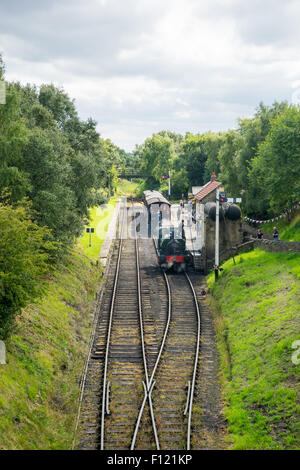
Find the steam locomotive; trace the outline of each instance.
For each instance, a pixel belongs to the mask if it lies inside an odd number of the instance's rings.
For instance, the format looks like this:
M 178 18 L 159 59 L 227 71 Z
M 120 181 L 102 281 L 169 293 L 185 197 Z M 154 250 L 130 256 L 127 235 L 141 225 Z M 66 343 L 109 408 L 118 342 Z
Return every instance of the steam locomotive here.
M 187 264 L 191 261 L 189 253 L 186 249 L 186 241 L 183 227 L 176 228 L 171 226 L 166 226 L 159 229 L 158 246 L 158 261 L 163 270 L 167 270 L 173 268 L 174 271 L 179 273 L 185 271 Z
M 155 236 L 151 232 L 151 228 L 155 227 L 154 221 L 157 221 L 157 228 L 156 232 L 157 242 L 158 262 L 162 269 L 167 270 L 172 268 L 176 272 L 181 272 L 186 270 L 186 266 L 191 260 L 190 254 L 186 248 L 186 240 L 183 226 L 181 225 L 175 227 L 170 224 L 170 204 L 165 197 L 161 195 L 158 191 L 153 191 L 149 190 L 144 192 L 144 203 L 148 210 L 149 236 Z

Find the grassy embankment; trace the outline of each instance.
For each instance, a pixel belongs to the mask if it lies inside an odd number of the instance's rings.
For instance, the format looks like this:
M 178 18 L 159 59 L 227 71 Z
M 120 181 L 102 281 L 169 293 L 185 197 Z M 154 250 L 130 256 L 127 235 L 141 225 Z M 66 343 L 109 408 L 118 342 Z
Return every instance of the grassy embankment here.
M 90 213 L 91 217 L 91 221 L 88 227 L 92 227 L 96 230 L 91 236 L 91 247 L 89 247 L 89 233 L 85 233 L 80 240 L 80 244 L 83 248 L 86 255 L 93 260 L 96 260 L 99 256 L 100 249 L 104 240 L 107 229 L 111 220 L 118 197 L 123 196 L 129 197 L 135 194 L 135 190 L 139 184 L 125 180 L 120 180 L 116 195 L 110 199 L 109 203 L 102 206 L 93 208 Z
M 266 232 L 272 235 L 273 231 L 273 227 L 276 226 L 279 231 L 279 239 L 287 241 L 296 241 L 300 242 L 300 209 L 299 209 L 293 213 L 290 221 L 285 217 L 277 221 L 272 222 L 265 224 L 261 226 L 263 232 Z
M 71 448 L 79 393 L 78 385 L 88 348 L 88 344 L 93 317 L 95 294 L 99 286 L 102 268 L 92 263 L 98 256 L 117 198 L 110 200 L 110 211 L 103 211 L 95 208 L 91 210 L 91 227 L 99 227 L 93 237 L 92 247 L 88 248 L 88 234 L 85 234 L 76 247 L 68 255 L 47 280 L 47 293 L 41 301 L 27 308 L 17 320 L 16 331 L 6 343 L 7 351 L 7 365 L 0 365 L 0 449 L 67 449 Z
M 224 270 L 218 282 L 214 283 L 214 275 L 209 275 L 208 282 L 211 294 L 210 301 L 215 317 L 218 346 L 221 360 L 222 380 L 225 403 L 225 413 L 228 420 L 229 441 L 234 449 L 300 449 L 299 406 L 300 390 L 300 365 L 292 363 L 292 356 L 295 351 L 292 347 L 293 342 L 300 339 L 300 255 L 295 253 L 270 253 L 258 250 L 237 257 L 235 266 L 231 259 L 223 264 Z

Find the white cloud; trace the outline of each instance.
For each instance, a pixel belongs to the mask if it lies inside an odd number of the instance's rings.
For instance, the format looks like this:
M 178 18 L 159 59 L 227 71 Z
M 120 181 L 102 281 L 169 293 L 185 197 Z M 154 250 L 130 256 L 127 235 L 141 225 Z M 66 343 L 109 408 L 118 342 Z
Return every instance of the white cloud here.
M 300 79 L 300 60 L 298 47 L 300 36 L 298 25 L 299 0 L 267 0 L 263 2 L 256 0 L 184 0 L 85 0 L 59 0 L 15 2 L 10 0 L 1 0 L 0 49 L 4 54 L 8 79 L 35 83 L 52 82 L 64 88 L 77 103 L 80 114 L 83 118 L 91 116 L 99 122 L 99 130 L 104 137 L 110 137 L 117 144 L 130 150 L 153 132 L 168 129 L 183 133 L 187 131 L 224 130 L 235 125 L 238 117 L 249 116 L 261 100 L 269 104 L 275 100 L 292 99 L 294 82 Z

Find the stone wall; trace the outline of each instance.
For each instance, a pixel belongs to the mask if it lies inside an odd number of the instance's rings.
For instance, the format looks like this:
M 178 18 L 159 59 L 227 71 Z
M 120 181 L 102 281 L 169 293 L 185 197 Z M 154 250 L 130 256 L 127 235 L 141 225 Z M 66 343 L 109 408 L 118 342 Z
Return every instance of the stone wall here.
M 236 247 L 235 250 L 236 254 L 240 254 L 251 250 L 257 248 L 263 249 L 263 250 L 275 253 L 278 252 L 300 252 L 300 242 L 292 242 L 280 240 L 278 241 L 262 239 L 263 240 L 257 239 L 253 239 L 242 244 Z
M 244 234 L 248 234 L 246 235 L 244 235 L 244 239 L 246 238 L 250 238 L 254 236 L 256 238 L 258 228 L 262 228 L 260 229 L 262 230 L 264 239 L 266 239 L 273 240 L 273 236 L 263 231 L 263 225 L 256 227 L 256 228 L 244 222 L 242 222 L 242 229 Z
M 253 250 L 255 248 L 259 248 L 273 253 L 280 252 L 300 252 L 300 242 L 274 241 L 272 235 L 264 233 L 265 238 L 261 240 L 256 238 L 257 229 L 249 225 L 244 223 L 240 220 L 236 221 L 231 221 L 227 219 L 220 221 L 220 227 L 219 260 L 220 264 L 233 256 Z M 205 215 L 204 229 L 205 231 L 205 248 L 202 249 L 201 264 L 201 270 L 205 273 L 212 269 L 215 263 L 215 222 Z
M 213 191 L 205 196 L 201 201 L 202 204 L 206 204 L 208 202 L 216 202 L 216 190 Z
M 242 227 L 241 220 L 233 221 L 226 218 L 225 221 L 220 219 L 219 232 L 219 237 L 220 259 L 223 252 L 230 251 L 234 247 L 241 244 L 243 240 Z M 205 240 L 206 252 L 207 258 L 214 258 L 215 254 L 215 221 L 212 221 L 209 217 L 205 216 Z
M 256 239 L 252 242 L 254 242 L 254 247 L 256 248 L 260 248 L 267 251 L 272 252 L 285 252 L 287 251 L 300 252 L 300 242 L 291 242 L 280 240 L 278 241 L 262 239 L 264 240 L 260 240 Z
M 244 253 L 248 252 L 256 248 L 259 248 L 272 253 L 281 252 L 293 252 L 300 253 L 300 242 L 291 242 L 279 240 L 280 241 L 266 240 L 253 239 L 234 247 L 231 249 L 227 249 L 220 251 L 219 257 L 220 259 L 220 264 L 233 256 Z M 213 268 L 214 264 L 214 252 L 212 256 L 206 257 L 206 272 Z

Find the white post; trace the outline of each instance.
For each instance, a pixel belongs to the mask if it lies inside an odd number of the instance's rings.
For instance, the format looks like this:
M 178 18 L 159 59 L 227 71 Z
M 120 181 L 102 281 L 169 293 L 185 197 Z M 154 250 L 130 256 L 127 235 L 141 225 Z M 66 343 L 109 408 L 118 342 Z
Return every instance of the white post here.
M 0 341 L 0 364 L 4 365 L 5 363 L 6 365 L 6 347 L 4 342 L 2 341 Z
M 169 178 L 168 184 L 169 182 L 168 189 L 168 193 L 169 197 L 171 194 L 171 180 L 170 171 L 169 169 L 168 176 L 168 180 Z
M 216 267 L 219 267 L 219 188 L 217 188 L 216 191 L 216 216 L 215 235 L 215 263 Z
M 205 219 L 204 208 L 204 204 L 200 203 L 198 204 L 200 207 L 200 214 L 199 214 L 201 222 L 201 244 L 200 249 L 202 249 L 203 245 L 204 247 L 206 243 L 205 234 Z

